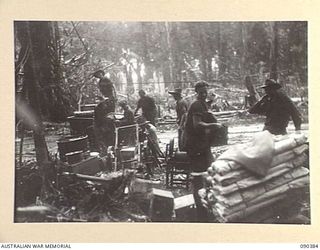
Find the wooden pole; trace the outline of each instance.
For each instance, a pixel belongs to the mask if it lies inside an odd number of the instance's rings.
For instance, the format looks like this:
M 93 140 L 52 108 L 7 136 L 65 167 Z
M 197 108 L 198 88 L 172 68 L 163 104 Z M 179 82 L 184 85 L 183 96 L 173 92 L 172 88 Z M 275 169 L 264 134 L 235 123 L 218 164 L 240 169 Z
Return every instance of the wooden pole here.
M 23 151 L 24 135 L 24 126 L 22 122 L 21 124 L 21 134 L 20 145 L 19 160 L 19 166 L 21 169 L 22 165 L 22 159 Z

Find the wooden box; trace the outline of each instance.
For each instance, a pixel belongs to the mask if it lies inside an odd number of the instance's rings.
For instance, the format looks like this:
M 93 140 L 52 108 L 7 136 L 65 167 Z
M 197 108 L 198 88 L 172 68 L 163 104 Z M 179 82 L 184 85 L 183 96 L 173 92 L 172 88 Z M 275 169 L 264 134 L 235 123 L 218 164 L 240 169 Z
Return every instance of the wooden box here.
M 94 175 L 99 172 L 104 170 L 105 168 L 105 167 L 102 160 L 98 157 L 90 157 L 78 163 L 70 165 L 72 172 L 79 174 L 88 175 Z
M 152 221 L 157 222 L 165 222 L 172 221 L 173 216 L 174 212 L 174 197 L 171 191 L 169 191 L 153 188 L 151 193 L 150 210 L 150 217 Z

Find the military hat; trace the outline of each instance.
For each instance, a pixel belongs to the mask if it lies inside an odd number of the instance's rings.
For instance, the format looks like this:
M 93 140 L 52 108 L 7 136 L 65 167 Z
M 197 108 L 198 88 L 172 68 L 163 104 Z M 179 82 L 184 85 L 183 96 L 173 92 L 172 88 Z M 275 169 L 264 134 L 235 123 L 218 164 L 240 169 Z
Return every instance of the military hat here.
M 181 96 L 182 94 L 182 89 L 181 88 L 177 88 L 175 89 L 173 90 L 175 91 L 168 91 L 169 94 L 173 95 L 177 95 Z
M 262 87 L 261 85 L 261 88 L 271 88 L 280 89 L 282 86 L 274 80 L 272 79 L 266 79 L 265 83 Z
M 104 71 L 100 69 L 101 70 L 98 70 L 93 73 L 92 72 L 92 76 L 97 77 L 97 75 L 101 74 L 100 73 L 104 74 L 105 72 Z

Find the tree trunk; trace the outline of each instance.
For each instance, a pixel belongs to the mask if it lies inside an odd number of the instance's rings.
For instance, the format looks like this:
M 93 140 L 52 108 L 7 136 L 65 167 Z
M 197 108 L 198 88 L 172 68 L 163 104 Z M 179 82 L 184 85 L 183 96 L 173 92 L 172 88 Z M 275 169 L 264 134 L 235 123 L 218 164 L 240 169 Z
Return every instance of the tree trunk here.
M 166 36 L 166 40 L 168 51 L 168 69 L 166 65 L 164 67 L 164 79 L 168 79 L 166 81 L 166 88 L 170 88 L 173 80 L 173 67 L 172 50 L 171 40 L 170 31 L 170 23 L 166 22 L 165 23 Z M 168 74 L 165 73 L 167 72 Z
M 217 30 L 217 39 L 218 49 L 219 63 L 218 61 L 219 69 L 219 76 L 223 75 L 226 71 L 227 67 L 225 60 L 226 54 L 226 44 L 224 40 L 223 35 L 221 31 L 221 25 L 222 24 L 218 23 Z
M 279 60 L 278 51 L 279 42 L 278 33 L 278 22 L 275 22 L 273 28 L 274 39 L 273 50 L 271 64 L 272 62 L 271 68 L 271 72 L 270 77 L 275 80 L 279 79 L 278 78 L 278 58 Z
M 173 65 L 172 76 L 172 80 L 174 84 L 173 84 L 175 88 L 181 88 L 181 70 L 182 72 L 181 54 L 182 52 L 180 43 L 179 38 L 178 31 L 178 27 L 177 23 L 172 23 L 171 26 L 171 51 L 172 49 L 171 53 Z
M 199 44 L 198 42 L 200 53 L 200 67 L 202 74 L 202 79 L 206 81 L 208 80 L 208 72 L 207 67 L 208 69 L 207 57 L 208 53 L 206 41 L 205 36 L 205 31 L 203 25 L 205 24 L 200 23 L 199 25 L 198 36 Z
M 242 80 L 246 74 L 247 76 L 247 67 L 246 69 L 247 64 L 246 60 L 247 56 L 247 48 L 246 44 L 247 44 L 246 38 L 247 36 L 246 27 L 244 23 L 242 21 L 240 24 L 240 34 L 242 46 L 240 62 L 239 68 L 240 66 L 240 75 Z
M 148 38 L 148 34 L 149 28 L 147 23 L 143 22 L 141 24 L 142 35 L 143 45 L 143 61 L 145 68 L 145 75 L 143 79 L 143 82 L 148 82 L 148 80 L 153 79 L 153 69 L 151 63 L 151 61 L 149 51 Z
M 41 104 L 40 102 L 41 88 L 39 80 L 39 76 L 42 74 L 41 67 L 42 59 L 40 51 L 37 53 L 34 52 L 38 50 L 39 45 L 41 45 L 41 38 L 39 39 L 41 32 L 35 24 L 34 22 L 27 22 L 25 27 L 27 39 L 30 46 L 30 55 L 26 63 L 25 68 L 25 82 L 27 89 L 28 97 L 30 104 L 31 109 L 34 114 L 35 119 L 34 123 L 33 134 L 35 146 L 36 156 L 37 161 L 40 167 L 41 167 L 48 162 L 49 158 L 47 146 L 45 139 L 43 126 L 41 116 Z M 44 169 L 41 170 L 44 171 Z
M 133 87 L 132 72 L 130 64 L 129 67 L 129 71 L 127 65 L 125 65 L 124 68 L 125 73 L 126 77 L 127 85 L 127 89 L 129 89 Z
M 137 69 L 135 71 L 137 75 L 138 79 L 138 83 L 139 89 L 140 91 L 143 87 L 143 83 L 142 85 L 143 82 L 143 79 L 141 75 L 141 62 L 137 62 Z
M 170 70 L 170 66 L 166 63 L 162 63 L 162 65 L 161 69 L 163 73 L 163 79 L 165 84 L 165 88 L 169 89 L 172 81 Z
M 215 41 L 217 34 L 217 27 L 218 23 L 214 22 L 210 22 L 208 25 L 208 26 L 207 30 L 211 31 L 207 37 L 207 41 L 208 51 L 209 51 L 207 56 L 208 76 L 208 80 L 210 81 L 214 81 L 216 77 L 215 78 L 214 72 L 212 66 L 213 58 L 215 58 L 216 54 L 218 48 L 216 40 Z

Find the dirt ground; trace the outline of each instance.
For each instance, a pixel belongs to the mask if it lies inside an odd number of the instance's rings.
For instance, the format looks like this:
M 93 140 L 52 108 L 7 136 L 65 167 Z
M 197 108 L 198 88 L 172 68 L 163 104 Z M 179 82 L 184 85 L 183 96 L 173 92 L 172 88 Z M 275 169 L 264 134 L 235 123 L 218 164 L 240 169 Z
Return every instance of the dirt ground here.
M 263 120 L 243 119 L 238 119 L 232 120 L 232 119 L 228 121 L 228 145 L 232 145 L 249 141 L 254 135 L 263 130 Z M 47 128 L 46 140 L 49 152 L 53 155 L 58 153 L 57 141 L 62 137 L 70 134 L 67 123 Z M 160 146 L 160 147 L 164 153 L 166 146 L 172 138 L 175 138 L 175 142 L 177 143 L 177 134 L 175 125 L 163 125 L 156 128 Z M 168 188 L 165 184 L 165 174 L 163 169 L 154 169 L 154 179 L 160 183 L 156 187 L 172 191 L 175 198 L 185 195 L 191 194 L 192 190 L 179 187 L 174 187 Z M 22 161 L 25 162 L 31 161 L 35 159 L 35 152 L 33 139 L 30 133 L 23 138 L 23 148 Z M 21 139 L 17 137 L 15 141 L 16 151 L 16 159 L 19 160 L 19 152 L 21 144 Z M 310 209 L 309 197 L 302 197 L 307 201 L 303 205 L 305 214 L 309 215 Z M 300 132 L 304 134 L 308 137 L 308 124 L 304 123 Z M 288 129 L 288 133 L 295 133 L 294 125 L 290 122 Z M 190 214 L 187 221 L 192 222 L 194 214 Z M 303 194 L 303 196 L 308 196 L 309 192 Z M 213 148 L 213 151 L 220 149 Z M 228 146 L 221 146 L 226 148 Z
M 228 122 L 228 145 L 230 145 L 247 142 L 258 132 L 262 131 L 263 127 L 263 121 L 254 122 L 250 120 L 243 120 L 237 120 L 233 126 L 232 124 L 232 120 Z M 52 130 L 47 132 L 46 140 L 49 152 L 53 154 L 58 152 L 57 140 L 64 136 L 69 135 L 68 123 L 59 125 L 62 126 L 57 130 Z M 165 146 L 169 143 L 170 139 L 174 138 L 177 143 L 177 136 L 176 127 L 171 125 L 161 126 L 157 128 L 157 132 L 158 138 L 160 142 L 160 146 L 163 151 L 165 150 Z M 30 160 L 35 158 L 35 152 L 33 139 L 30 135 L 24 137 L 23 145 L 23 149 L 22 160 L 25 161 Z M 16 159 L 18 159 L 20 147 L 21 139 L 16 137 L 15 142 L 15 151 Z M 301 133 L 305 134 L 308 138 L 309 131 L 308 130 L 308 123 L 303 123 Z M 287 129 L 288 133 L 295 133 L 294 125 L 290 123 Z

